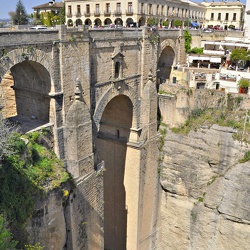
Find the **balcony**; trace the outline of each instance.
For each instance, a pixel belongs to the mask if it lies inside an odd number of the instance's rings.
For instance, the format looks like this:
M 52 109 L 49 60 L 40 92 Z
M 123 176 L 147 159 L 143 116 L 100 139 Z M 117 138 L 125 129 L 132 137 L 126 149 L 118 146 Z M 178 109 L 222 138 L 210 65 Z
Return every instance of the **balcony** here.
M 69 18 L 70 17 L 72 17 L 72 13 L 71 12 L 67 12 L 66 16 Z
M 104 12 L 104 16 L 110 16 L 111 15 L 111 11 L 109 10 L 105 10 Z
M 122 15 L 122 11 L 120 10 L 115 10 L 114 13 L 115 16 L 121 16 Z
M 95 17 L 100 17 L 100 11 L 98 10 L 99 11 L 95 11 L 94 14 Z
M 126 15 L 129 16 L 133 15 L 133 10 L 131 9 L 127 10 L 126 11 Z
M 90 15 L 90 12 L 84 12 L 85 17 L 90 17 L 91 13 Z
M 76 12 L 75 15 L 77 17 L 81 17 L 82 16 L 81 12 Z

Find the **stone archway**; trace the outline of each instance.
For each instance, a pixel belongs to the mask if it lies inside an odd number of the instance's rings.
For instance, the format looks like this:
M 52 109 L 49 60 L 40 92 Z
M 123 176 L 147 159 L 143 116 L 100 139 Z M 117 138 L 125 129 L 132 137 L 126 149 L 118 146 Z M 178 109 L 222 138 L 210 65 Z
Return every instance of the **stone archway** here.
M 82 25 L 83 23 L 81 19 L 77 19 L 76 22 L 76 26 Z
M 162 42 L 161 47 L 160 55 L 158 60 L 157 69 L 158 70 L 157 74 L 158 82 L 162 83 L 163 82 L 170 78 L 171 71 L 173 64 L 174 66 L 176 54 L 175 47 L 176 46 L 173 40 L 167 39 Z
M 46 60 L 47 57 L 45 53 L 34 49 L 29 48 L 30 51 L 18 49 L 10 52 L 1 60 L 0 67 L 0 75 L 1 79 L 0 88 L 0 103 L 3 108 L 2 113 L 4 117 L 10 119 L 19 123 L 22 132 L 26 132 L 37 127 L 50 122 L 51 116 L 50 112 L 51 100 L 49 94 L 52 88 L 51 69 L 52 69 L 51 60 Z M 38 60 L 44 60 L 42 65 Z M 34 61 L 35 58 L 38 61 Z M 40 57 L 42 54 L 43 58 Z
M 106 18 L 104 21 L 104 25 L 108 25 L 112 24 L 112 20 L 110 18 Z
M 115 249 L 126 250 L 127 228 L 126 190 L 124 182 L 125 174 L 125 169 L 127 150 L 127 142 L 129 141 L 130 129 L 132 125 L 133 106 L 131 101 L 126 95 L 120 95 L 113 98 L 106 106 L 102 115 L 100 126 L 97 136 L 96 145 L 96 154 L 99 160 L 105 162 L 105 170 L 103 175 L 104 179 L 104 249 Z
M 90 19 L 86 19 L 85 21 L 85 25 L 90 26 L 92 25 L 92 21 Z
M 115 24 L 116 25 L 123 26 L 123 20 L 120 18 L 116 18 L 114 22 Z
M 145 17 L 141 17 L 139 20 L 138 25 L 138 27 L 144 26 L 146 22 Z
M 102 25 L 102 21 L 98 18 L 94 20 L 94 26 L 98 27 Z

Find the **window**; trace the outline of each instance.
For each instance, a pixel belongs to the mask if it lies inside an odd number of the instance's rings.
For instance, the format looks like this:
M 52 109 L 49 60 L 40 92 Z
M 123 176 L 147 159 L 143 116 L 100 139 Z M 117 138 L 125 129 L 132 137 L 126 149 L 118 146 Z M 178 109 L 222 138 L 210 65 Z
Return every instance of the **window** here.
M 106 13 L 110 13 L 110 3 L 106 3 Z
M 116 6 L 116 11 L 117 13 L 121 13 L 121 3 L 117 3 Z
M 128 2 L 128 12 L 131 13 L 133 12 L 132 7 L 132 2 Z
M 96 4 L 96 12 L 95 10 L 96 14 L 98 14 L 100 13 L 100 5 L 98 4 Z
M 77 5 L 77 15 L 81 14 L 81 10 L 80 5 Z
M 115 64 L 115 78 L 119 78 L 120 74 L 120 62 L 117 61 Z
M 226 13 L 225 20 L 228 21 L 229 19 L 229 13 Z
M 152 12 L 152 4 L 149 4 L 149 13 L 151 16 Z
M 68 15 L 72 15 L 72 8 L 70 4 L 68 7 Z
M 164 6 L 162 6 L 161 9 L 161 15 L 163 15 L 164 11 Z
M 156 10 L 156 15 L 159 15 L 159 5 L 157 5 Z
M 175 77 L 173 77 L 173 84 L 176 84 L 177 80 L 177 78 Z
M 211 20 L 215 19 L 214 18 L 214 13 L 211 13 Z
M 218 20 L 221 20 L 221 13 L 218 13 Z
M 88 4 L 86 4 L 86 13 L 89 14 L 90 14 L 90 5 Z
M 141 3 L 141 11 L 140 9 L 141 13 L 144 13 L 144 3 Z
M 233 21 L 236 21 L 236 13 L 233 13 Z

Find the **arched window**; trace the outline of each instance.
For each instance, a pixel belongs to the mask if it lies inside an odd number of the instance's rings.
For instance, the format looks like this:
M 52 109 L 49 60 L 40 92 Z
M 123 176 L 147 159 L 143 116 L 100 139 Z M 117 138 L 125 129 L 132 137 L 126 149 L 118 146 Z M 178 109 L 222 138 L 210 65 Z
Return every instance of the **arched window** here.
M 112 77 L 116 79 L 122 78 L 123 76 L 123 61 L 124 55 L 119 51 L 120 52 L 115 52 L 112 57 L 113 63 L 113 70 Z

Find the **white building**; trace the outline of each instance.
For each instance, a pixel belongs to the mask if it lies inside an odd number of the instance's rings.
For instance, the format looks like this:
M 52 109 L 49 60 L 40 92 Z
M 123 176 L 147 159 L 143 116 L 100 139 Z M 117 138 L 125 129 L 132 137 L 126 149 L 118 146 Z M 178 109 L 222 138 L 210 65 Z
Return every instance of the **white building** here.
M 184 24 L 185 21 L 191 20 L 201 24 L 204 18 L 205 10 L 204 5 L 187 0 L 157 0 L 159 1 L 151 0 L 96 0 L 92 1 L 76 0 L 65 0 L 66 22 L 68 26 L 78 25 L 101 26 L 113 24 L 117 25 L 126 26 L 134 25 L 139 26 L 144 26 L 149 18 L 154 18 L 161 26 L 167 19 L 169 26 L 173 26 L 173 22 L 178 19 Z
M 214 27 L 223 29 L 227 29 L 231 27 L 233 27 L 236 29 L 243 29 L 244 25 L 245 7 L 245 5 L 238 0 L 233 2 L 230 2 L 226 0 L 218 2 L 211 1 L 213 2 L 202 2 L 202 3 L 206 8 L 206 12 L 205 16 L 204 25 L 205 28 L 210 27 Z
M 245 21 L 245 27 L 244 25 L 245 33 L 245 38 L 250 40 L 250 0 L 246 0 L 246 6 Z

